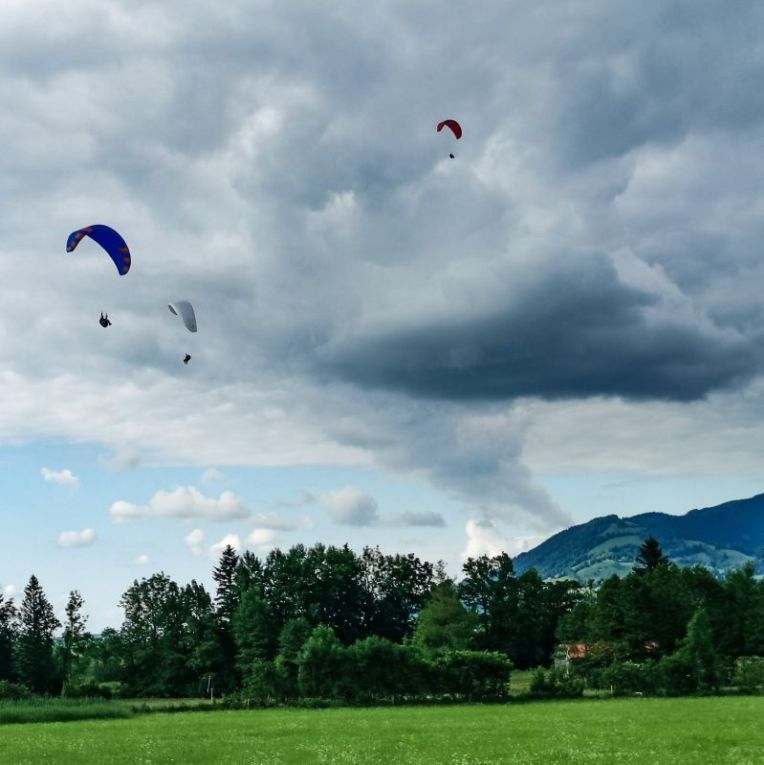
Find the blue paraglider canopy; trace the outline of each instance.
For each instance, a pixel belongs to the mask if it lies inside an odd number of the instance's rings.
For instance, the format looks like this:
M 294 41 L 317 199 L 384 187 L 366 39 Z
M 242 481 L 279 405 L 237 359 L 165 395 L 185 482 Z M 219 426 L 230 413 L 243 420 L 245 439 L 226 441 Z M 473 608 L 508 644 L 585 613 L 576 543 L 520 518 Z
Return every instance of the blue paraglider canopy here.
M 94 240 L 108 253 L 115 265 L 120 275 L 124 275 L 129 271 L 131 264 L 131 256 L 126 242 L 118 232 L 108 226 L 96 224 L 82 228 L 71 233 L 67 239 L 66 252 L 72 252 L 86 235 Z

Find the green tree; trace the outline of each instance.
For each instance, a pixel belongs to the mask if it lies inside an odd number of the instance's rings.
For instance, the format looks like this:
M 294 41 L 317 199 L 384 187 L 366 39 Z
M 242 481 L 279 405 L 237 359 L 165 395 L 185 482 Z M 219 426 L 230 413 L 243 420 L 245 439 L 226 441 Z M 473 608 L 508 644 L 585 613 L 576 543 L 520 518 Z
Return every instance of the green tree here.
M 312 632 L 312 628 L 309 622 L 301 617 L 289 620 L 283 627 L 280 632 L 278 641 L 279 651 L 279 655 L 284 657 L 288 661 L 296 663 L 300 652 L 302 648 Z
M 344 644 L 350 644 L 365 634 L 364 615 L 368 611 L 367 592 L 363 586 L 363 563 L 347 545 L 340 547 L 317 544 L 307 551 L 303 565 L 302 576 L 304 583 L 302 590 L 306 599 L 303 609 L 311 623 L 329 625 Z
M 73 589 L 70 593 L 65 610 L 66 619 L 63 626 L 63 635 L 60 654 L 61 658 L 62 680 L 64 687 L 74 678 L 76 665 L 83 660 L 89 636 L 86 632 L 85 627 L 88 617 L 82 614 L 83 599 L 79 591 Z
M 217 688 L 226 688 L 225 664 L 226 658 L 223 651 L 214 608 L 211 597 L 203 585 L 199 584 L 195 579 L 181 591 L 187 620 L 184 639 L 187 643 L 188 667 L 191 675 L 197 679 L 197 691 L 202 695 L 214 695 Z
M 718 692 L 721 676 L 719 657 L 714 646 L 710 622 L 705 608 L 701 607 L 695 612 L 687 626 L 687 634 L 680 647 L 679 651 L 686 659 L 691 670 L 697 689 L 703 691 L 713 690 Z
M 239 558 L 234 548 L 229 544 L 222 551 L 218 565 L 213 569 L 213 578 L 217 584 L 215 603 L 219 621 L 226 627 L 230 626 L 238 603 L 239 593 L 236 586 L 237 570 Z
M 664 555 L 658 540 L 651 536 L 648 536 L 641 545 L 637 554 L 635 562 L 634 571 L 640 574 L 651 572 L 660 566 L 668 565 L 670 561 L 667 556 Z
M 298 682 L 301 695 L 329 699 L 342 697 L 344 693 L 344 685 L 347 680 L 347 651 L 330 627 L 320 625 L 315 627 L 300 653 L 298 661 Z
M 475 614 L 467 611 L 459 599 L 458 592 L 453 582 L 447 579 L 436 586 L 418 616 L 412 640 L 413 644 L 427 652 L 434 653 L 448 649 L 455 650 L 470 649 L 477 623 L 477 618 Z
M 244 551 L 244 553 L 239 557 L 234 577 L 235 585 L 239 593 L 243 593 L 251 587 L 256 586 L 262 588 L 264 584 L 264 576 L 263 565 L 260 559 L 250 551 Z
M 412 634 L 417 616 L 434 586 L 434 572 L 432 564 L 421 560 L 416 555 L 383 555 L 378 548 L 365 547 L 362 555 L 364 587 L 368 595 L 368 605 L 365 634 L 372 634 L 397 642 Z
M 282 685 L 283 695 L 288 698 L 298 697 L 298 681 L 299 655 L 312 630 L 310 623 L 302 617 L 298 617 L 287 622 L 281 630 L 278 641 L 279 651 L 276 661 L 276 666 L 283 681 Z
M 262 597 L 259 586 L 252 586 L 242 594 L 240 601 L 234 613 L 232 626 L 234 639 L 236 646 L 236 665 L 243 676 L 248 672 L 254 660 L 266 661 L 272 658 L 275 651 L 276 638 L 273 622 L 268 605 Z
M 131 692 L 137 695 L 181 696 L 197 692 L 199 679 L 190 663 L 192 648 L 189 638 L 190 615 L 188 605 L 179 586 L 164 573 L 160 572 L 133 584 L 123 595 L 120 604 L 125 612 L 121 633 L 123 643 L 125 664 L 125 677 Z
M 55 671 L 53 647 L 53 632 L 62 625 L 55 617 L 52 604 L 48 601 L 36 576 L 32 575 L 25 589 L 23 598 L 19 611 L 19 634 L 16 646 L 16 666 L 19 679 L 35 693 L 52 693 L 58 690 L 58 678 Z
M 518 632 L 519 587 L 511 558 L 505 553 L 490 557 L 484 555 L 477 558 L 468 558 L 463 567 L 464 578 L 459 584 L 459 592 L 462 600 L 470 611 L 476 614 L 478 622 L 477 646 L 483 649 L 502 652 L 508 655 L 513 655 Z
M 223 660 L 220 691 L 232 691 L 236 685 L 236 647 L 232 629 L 232 623 L 234 614 L 238 605 L 241 592 L 237 586 L 237 573 L 239 558 L 234 548 L 229 544 L 222 551 L 218 565 L 213 569 L 213 578 L 217 585 L 215 598 L 216 614 L 218 625 L 219 639 Z
M 262 574 L 263 586 L 263 596 L 268 603 L 276 624 L 281 625 L 294 618 L 309 618 L 306 593 L 307 585 L 305 560 L 308 552 L 303 544 L 292 546 L 286 553 L 278 548 L 270 551 L 265 561 Z
M 97 682 L 120 682 L 126 680 L 125 664 L 125 648 L 121 634 L 118 630 L 109 627 L 104 629 L 98 636 L 94 636 L 89 646 L 90 665 L 88 671 L 93 680 Z
M 0 593 L 0 680 L 10 680 L 14 678 L 13 657 L 13 651 L 16 638 L 16 619 L 17 613 L 12 599 L 5 600 L 4 594 Z
M 724 608 L 723 627 L 720 631 L 720 649 L 730 657 L 764 655 L 764 583 L 756 580 L 754 563 L 749 562 L 740 569 L 729 573 L 726 578 L 723 585 Z

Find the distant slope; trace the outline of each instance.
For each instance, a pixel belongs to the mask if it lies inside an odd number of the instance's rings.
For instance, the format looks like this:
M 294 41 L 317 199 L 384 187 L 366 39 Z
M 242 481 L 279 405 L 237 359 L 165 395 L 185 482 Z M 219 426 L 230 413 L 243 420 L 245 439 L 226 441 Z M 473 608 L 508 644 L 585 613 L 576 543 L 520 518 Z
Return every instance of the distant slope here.
M 681 516 L 654 512 L 623 518 L 613 515 L 596 518 L 584 524 L 574 526 L 553 536 L 538 546 L 514 559 L 515 569 L 519 573 L 534 567 L 545 578 L 572 577 L 582 581 L 603 579 L 613 574 L 625 575 L 631 570 L 639 547 L 647 536 L 656 537 L 671 560 L 681 566 L 703 565 L 719 576 L 750 561 L 760 559 L 764 544 L 764 493 L 747 499 L 735 500 L 713 507 L 693 510 Z

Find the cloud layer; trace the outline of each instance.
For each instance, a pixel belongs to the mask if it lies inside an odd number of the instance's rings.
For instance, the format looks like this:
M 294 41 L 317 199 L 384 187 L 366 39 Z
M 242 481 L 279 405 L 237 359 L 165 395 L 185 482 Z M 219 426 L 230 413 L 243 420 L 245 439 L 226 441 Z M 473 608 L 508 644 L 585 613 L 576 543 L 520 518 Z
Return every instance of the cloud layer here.
M 0 32 L 0 98 L 14 106 L 0 122 L 0 205 L 5 210 L 0 279 L 6 289 L 0 344 L 0 440 L 57 438 L 104 443 L 118 454 L 113 467 L 168 464 L 372 466 L 425 480 L 464 505 L 469 516 L 548 532 L 571 520 L 538 484 L 531 469 L 611 459 L 625 441 L 647 444 L 653 437 L 642 412 L 662 411 L 669 460 L 688 433 L 704 463 L 733 471 L 764 457 L 758 414 L 764 402 L 759 383 L 764 355 L 761 245 L 764 228 L 764 105 L 755 95 L 764 76 L 764 60 L 750 31 L 764 23 L 764 8 L 747 2 L 732 12 L 715 2 L 631 4 L 621 0 L 459 3 L 446 15 L 438 3 L 388 3 L 360 14 L 349 0 L 332 0 L 330 13 L 306 0 L 193 4 L 73 0 L 64 8 L 47 0 L 8 5 Z M 249 512 L 230 491 L 215 499 L 181 486 L 140 505 L 121 500 L 111 507 L 113 517 L 244 518 Z M 134 267 L 123 279 L 93 243 L 64 254 L 67 233 L 97 220 L 116 226 L 130 243 Z M 335 521 L 366 526 L 380 519 L 373 499 L 344 491 L 321 499 Z M 194 302 L 200 331 L 192 337 L 165 309 L 179 295 Z M 465 132 L 459 144 L 433 128 L 443 117 L 459 117 Z M 727 459 L 728 435 L 743 427 L 750 450 Z M 655 459 L 638 448 L 634 469 L 652 469 Z M 548 435 L 550 421 L 565 426 L 565 443 Z M 106 333 L 96 323 L 106 309 L 114 324 Z M 604 424 L 614 409 L 625 417 L 616 428 Z

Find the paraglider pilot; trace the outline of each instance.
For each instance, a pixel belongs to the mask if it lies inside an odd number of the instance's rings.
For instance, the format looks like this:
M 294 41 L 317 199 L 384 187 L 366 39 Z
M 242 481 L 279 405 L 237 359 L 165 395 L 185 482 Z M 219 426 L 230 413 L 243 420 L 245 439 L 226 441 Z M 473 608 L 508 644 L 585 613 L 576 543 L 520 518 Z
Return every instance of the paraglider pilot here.
M 104 315 L 102 312 L 100 317 L 99 322 L 102 327 L 106 328 L 109 326 L 111 326 L 111 322 L 108 318 L 108 314 Z
M 186 354 L 183 360 L 183 363 L 186 364 L 191 360 L 191 356 L 188 354 Z

